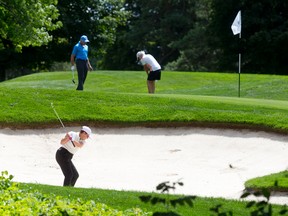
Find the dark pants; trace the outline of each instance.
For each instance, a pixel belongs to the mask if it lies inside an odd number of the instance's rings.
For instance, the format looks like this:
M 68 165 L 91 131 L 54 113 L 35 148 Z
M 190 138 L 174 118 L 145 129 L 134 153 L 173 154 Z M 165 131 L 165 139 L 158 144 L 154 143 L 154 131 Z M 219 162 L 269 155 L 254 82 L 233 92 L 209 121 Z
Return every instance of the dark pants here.
M 147 80 L 151 81 L 160 80 L 161 78 L 161 70 L 157 70 L 155 71 L 150 71 L 150 73 L 148 75 Z
M 84 88 L 84 84 L 87 76 L 88 68 L 87 60 L 85 60 L 77 59 L 76 61 L 76 65 L 78 76 L 78 85 L 76 90 L 83 90 Z
M 63 186 L 74 186 L 79 176 L 79 175 L 74 165 L 71 160 L 72 160 L 73 156 L 69 151 L 62 147 L 58 149 L 56 153 L 56 160 L 60 167 L 65 177 L 64 180 Z

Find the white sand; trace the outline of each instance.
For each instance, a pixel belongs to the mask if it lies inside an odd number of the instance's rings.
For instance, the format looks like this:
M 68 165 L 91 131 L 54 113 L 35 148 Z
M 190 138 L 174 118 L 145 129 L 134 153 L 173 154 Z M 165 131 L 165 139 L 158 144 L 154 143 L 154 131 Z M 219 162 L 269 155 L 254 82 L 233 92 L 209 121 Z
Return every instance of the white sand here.
M 180 179 L 184 183 L 184 187 L 178 187 L 175 193 L 182 194 L 213 197 L 220 197 L 238 200 L 244 188 L 244 182 L 252 178 L 282 171 L 287 169 L 288 157 L 288 145 L 286 136 L 259 132 L 212 129 L 192 128 L 168 128 L 144 128 L 98 129 L 93 128 L 94 135 L 87 144 L 75 154 L 73 161 L 80 175 L 75 187 L 91 187 L 108 189 L 146 191 L 150 192 L 155 190 L 156 185 L 164 181 L 176 181 Z M 6 170 L 14 176 L 14 181 L 48 184 L 61 186 L 64 178 L 55 158 L 56 151 L 60 146 L 59 141 L 66 132 L 70 130 L 77 131 L 81 128 L 67 128 L 65 129 L 29 130 L 16 130 L 4 129 L 0 130 L 0 171 Z M 288 199 L 284 197 L 272 197 L 271 203 L 288 204 Z

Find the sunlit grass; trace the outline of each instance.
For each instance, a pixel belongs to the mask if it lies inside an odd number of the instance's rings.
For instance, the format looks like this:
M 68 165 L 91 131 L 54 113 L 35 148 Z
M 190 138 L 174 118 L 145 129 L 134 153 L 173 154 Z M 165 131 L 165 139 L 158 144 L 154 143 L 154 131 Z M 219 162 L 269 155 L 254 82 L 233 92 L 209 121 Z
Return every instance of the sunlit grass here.
M 286 88 L 287 77 L 283 76 L 242 74 L 243 87 L 240 99 L 237 95 L 237 74 L 169 72 L 163 72 L 162 80 L 156 83 L 156 94 L 152 95 L 147 94 L 145 73 L 141 71 L 134 72 L 126 71 L 96 71 L 89 74 L 83 92 L 75 91 L 76 86 L 72 82 L 71 72 L 38 73 L 0 83 L 0 94 L 1 98 L 0 111 L 0 124 L 4 125 L 19 126 L 26 124 L 36 125 L 57 124 L 57 120 L 51 106 L 52 102 L 65 123 L 70 124 L 82 122 L 99 125 L 100 122 L 108 124 L 151 124 L 155 123 L 164 125 L 173 123 L 182 124 L 224 124 L 231 125 L 236 124 L 244 126 L 254 126 L 260 128 L 269 128 L 285 132 L 288 128 L 288 103 L 286 99 L 288 95 Z

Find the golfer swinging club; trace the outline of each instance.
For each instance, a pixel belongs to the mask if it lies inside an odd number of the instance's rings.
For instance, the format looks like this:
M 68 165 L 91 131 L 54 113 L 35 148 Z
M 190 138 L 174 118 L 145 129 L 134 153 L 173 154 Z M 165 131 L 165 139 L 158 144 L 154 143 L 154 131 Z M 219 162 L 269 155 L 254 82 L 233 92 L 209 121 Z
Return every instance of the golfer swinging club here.
M 155 93 L 155 80 L 160 80 L 161 78 L 161 67 L 157 61 L 153 56 L 149 54 L 145 54 L 145 52 L 143 51 L 139 51 L 136 55 L 138 61 L 143 65 L 144 69 L 148 75 L 147 80 L 148 93 Z
M 88 126 L 83 126 L 79 133 L 71 131 L 66 134 L 64 138 L 61 139 L 60 143 L 62 146 L 57 150 L 56 155 L 56 160 L 60 167 L 64 175 L 64 181 L 63 186 L 74 186 L 79 176 L 78 172 L 73 163 L 72 162 L 73 155 L 81 148 L 84 146 L 86 138 L 87 140 L 91 134 L 91 130 Z

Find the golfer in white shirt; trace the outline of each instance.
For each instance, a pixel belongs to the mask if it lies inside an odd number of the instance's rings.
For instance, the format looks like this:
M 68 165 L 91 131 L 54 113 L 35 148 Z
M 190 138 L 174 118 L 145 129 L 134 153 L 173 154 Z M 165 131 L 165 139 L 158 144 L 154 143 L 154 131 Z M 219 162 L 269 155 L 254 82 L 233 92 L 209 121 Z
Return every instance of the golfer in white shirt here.
M 64 175 L 64 181 L 63 186 L 74 186 L 79 176 L 78 172 L 76 168 L 72 162 L 73 155 L 81 148 L 84 146 L 86 138 L 87 140 L 91 134 L 91 130 L 88 126 L 83 126 L 80 132 L 75 132 L 71 131 L 66 134 L 64 138 L 61 139 L 60 143 L 62 146 L 57 150 L 56 155 L 56 160 L 60 167 Z
M 161 67 L 157 61 L 153 56 L 149 54 L 145 54 L 145 52 L 143 51 L 139 51 L 136 55 L 137 59 L 144 68 L 144 69 L 148 75 L 147 80 L 148 93 L 155 93 L 155 80 L 160 80 L 161 78 Z

